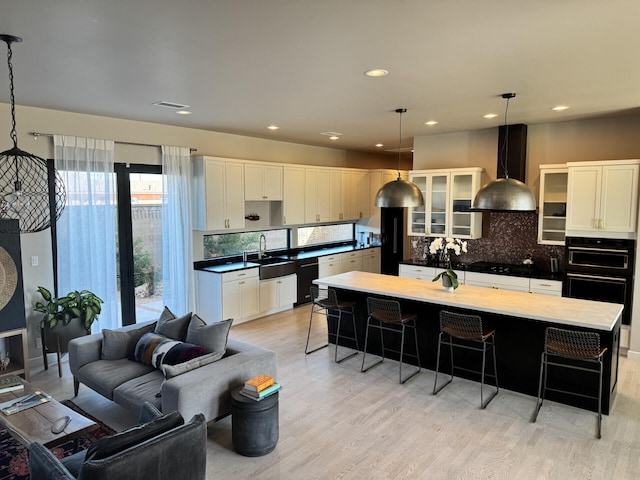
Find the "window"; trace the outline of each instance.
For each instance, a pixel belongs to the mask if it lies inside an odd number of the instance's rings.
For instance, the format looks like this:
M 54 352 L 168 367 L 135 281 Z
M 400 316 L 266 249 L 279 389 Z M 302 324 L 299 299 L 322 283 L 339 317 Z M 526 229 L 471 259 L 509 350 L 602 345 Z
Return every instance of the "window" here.
M 289 247 L 289 230 L 285 229 L 275 230 L 215 235 L 205 235 L 203 238 L 205 259 L 224 257 L 237 255 L 241 255 L 245 251 L 258 251 L 260 235 L 264 233 L 266 240 L 267 250 L 274 250 L 285 249 Z
M 345 241 L 350 241 L 354 240 L 354 224 L 338 224 L 336 225 L 329 225 L 305 227 L 301 227 L 297 229 L 297 244 L 299 247 Z

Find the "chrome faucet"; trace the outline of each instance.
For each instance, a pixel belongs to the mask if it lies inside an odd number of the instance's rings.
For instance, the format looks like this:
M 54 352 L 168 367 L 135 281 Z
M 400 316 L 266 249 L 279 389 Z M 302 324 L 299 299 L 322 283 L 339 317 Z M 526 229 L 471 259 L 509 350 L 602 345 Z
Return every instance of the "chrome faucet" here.
M 266 238 L 264 234 L 261 234 L 259 240 L 259 251 L 258 258 L 261 259 L 266 255 L 267 244 L 266 243 Z

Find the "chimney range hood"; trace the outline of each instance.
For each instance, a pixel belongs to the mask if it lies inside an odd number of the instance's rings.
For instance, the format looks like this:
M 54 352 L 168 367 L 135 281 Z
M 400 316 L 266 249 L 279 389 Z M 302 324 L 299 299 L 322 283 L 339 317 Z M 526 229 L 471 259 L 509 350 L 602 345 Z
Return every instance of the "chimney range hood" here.
M 498 178 L 503 170 L 504 177 L 488 183 L 479 190 L 475 197 L 472 208 L 473 211 L 524 212 L 536 211 L 536 201 L 530 189 L 519 179 L 509 177 L 509 166 L 523 181 L 526 171 L 525 167 L 526 161 L 526 138 L 527 126 L 522 124 L 509 126 L 507 120 L 508 104 L 510 99 L 515 97 L 515 93 L 506 93 L 501 96 L 507 100 L 505 112 L 505 125 L 499 129 L 498 173 Z

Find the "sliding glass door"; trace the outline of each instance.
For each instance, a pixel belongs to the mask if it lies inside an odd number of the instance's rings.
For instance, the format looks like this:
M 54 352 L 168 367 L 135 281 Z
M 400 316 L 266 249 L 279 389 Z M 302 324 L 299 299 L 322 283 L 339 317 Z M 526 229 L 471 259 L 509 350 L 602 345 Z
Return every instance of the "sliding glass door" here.
M 119 284 L 122 312 L 123 325 L 157 319 L 163 310 L 162 293 L 162 175 L 160 166 L 115 164 L 118 187 L 118 240 Z

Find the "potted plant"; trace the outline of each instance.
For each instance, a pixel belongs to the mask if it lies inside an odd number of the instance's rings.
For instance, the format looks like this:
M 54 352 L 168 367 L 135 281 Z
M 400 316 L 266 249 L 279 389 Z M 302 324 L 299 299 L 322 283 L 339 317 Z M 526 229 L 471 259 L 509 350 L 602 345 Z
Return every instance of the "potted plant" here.
M 459 284 L 457 275 L 453 270 L 451 260 L 452 253 L 458 256 L 463 252 L 467 253 L 467 242 L 459 239 L 449 238 L 436 238 L 429 246 L 429 252 L 433 255 L 439 254 L 442 262 L 446 269 L 434 277 L 433 282 L 442 279 L 443 288 L 453 291 L 458 288 Z
M 96 321 L 102 309 L 103 300 L 93 293 L 87 290 L 77 291 L 73 291 L 62 297 L 55 298 L 47 288 L 41 286 L 37 289 L 45 302 L 38 301 L 35 303 L 34 310 L 45 314 L 40 323 L 41 330 L 46 326 L 52 330 L 60 323 L 65 326 L 69 325 L 73 318 L 78 318 L 81 324 L 86 331 L 90 331 L 92 323 Z
M 44 301 L 37 301 L 34 306 L 34 310 L 45 314 L 39 324 L 42 334 L 42 343 L 44 366 L 48 369 L 47 352 L 56 352 L 58 356 L 58 369 L 61 377 L 60 360 L 60 354 L 68 351 L 68 344 L 71 339 L 90 333 L 91 326 L 101 312 L 103 300 L 93 293 L 87 290 L 69 292 L 66 296 L 55 298 L 47 288 L 41 286 L 37 289 Z

